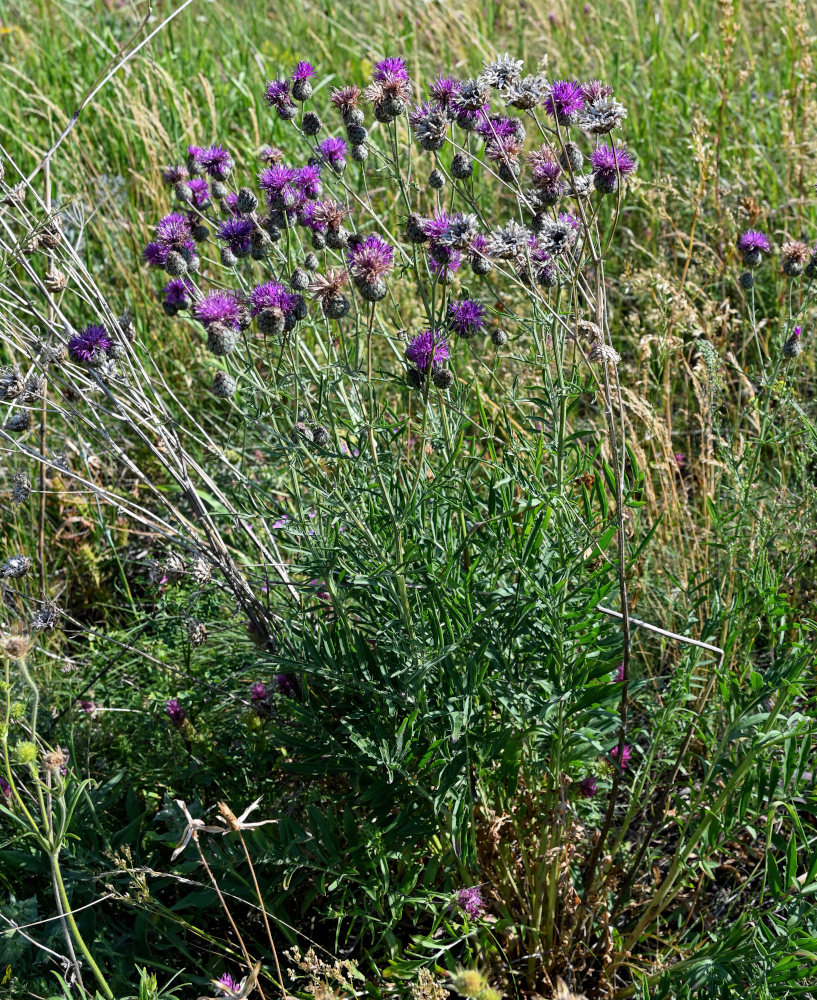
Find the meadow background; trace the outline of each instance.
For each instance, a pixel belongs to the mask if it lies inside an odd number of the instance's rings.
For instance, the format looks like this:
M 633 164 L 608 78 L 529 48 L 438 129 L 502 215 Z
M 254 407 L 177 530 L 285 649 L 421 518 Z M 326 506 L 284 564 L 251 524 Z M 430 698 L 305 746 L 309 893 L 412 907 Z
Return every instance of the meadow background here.
M 814 996 L 817 921 L 814 888 L 814 576 L 817 574 L 817 363 L 808 293 L 800 316 L 804 351 L 775 381 L 763 380 L 757 356 L 775 360 L 787 320 L 793 282 L 768 262 L 757 274 L 752 294 L 740 286 L 736 237 L 747 228 L 767 231 L 774 243 L 817 238 L 817 13 L 809 2 L 193 2 L 97 94 L 50 165 L 51 200 L 89 273 L 118 308 L 129 308 L 140 341 L 196 420 L 210 432 L 226 419 L 208 390 L 207 366 L 177 324 L 161 312 L 158 283 L 140 263 L 152 226 L 170 204 L 162 167 L 183 159 L 186 145 L 219 142 L 249 157 L 265 143 L 284 145 L 286 126 L 263 104 L 263 82 L 304 58 L 318 66 L 316 95 L 368 79 L 382 57 L 400 54 L 417 81 L 442 72 L 468 78 L 504 51 L 553 78 L 603 79 L 627 108 L 627 145 L 639 155 L 639 171 L 624 191 L 615 246 L 607 265 L 611 333 L 621 357 L 622 404 L 633 470 L 628 577 L 632 614 L 725 650 L 723 659 L 692 660 L 676 642 L 634 631 L 635 728 L 660 716 L 670 748 L 683 747 L 683 768 L 649 759 L 654 784 L 641 786 L 645 799 L 673 797 L 671 816 L 682 819 L 650 852 L 641 899 L 686 831 L 683 810 L 701 788 L 698 770 L 713 781 L 701 794 L 705 813 L 693 860 L 702 859 L 682 898 L 663 922 L 649 927 L 627 954 L 641 957 L 614 987 L 599 981 L 595 945 L 573 987 L 589 996 Z M 548 976 L 521 981 L 504 953 L 503 920 L 530 926 L 508 903 L 497 924 L 456 923 L 451 897 L 473 880 L 479 844 L 457 844 L 452 851 L 429 830 L 408 790 L 422 783 L 426 758 L 404 749 L 401 691 L 380 675 L 373 644 L 322 639 L 298 648 L 333 679 L 309 710 L 299 707 L 303 685 L 277 705 L 270 726 L 247 698 L 251 682 L 296 674 L 286 654 L 267 659 L 217 593 L 157 592 L 147 576 L 159 542 L 49 474 L 49 491 L 27 509 L 5 502 L 0 514 L 4 558 L 19 551 L 35 556 L 30 592 L 59 602 L 65 622 L 32 665 L 45 741 L 67 747 L 76 773 L 91 780 L 77 804 L 78 824 L 63 846 L 64 875 L 74 906 L 108 897 L 76 917 L 117 996 L 164 996 L 161 985 L 178 977 L 180 997 L 208 992 L 208 979 L 241 967 L 242 955 L 194 856 L 168 861 L 183 826 L 172 800 L 212 804 L 221 797 L 237 812 L 262 795 L 260 818 L 278 818 L 250 837 L 280 951 L 318 949 L 311 961 L 283 963 L 295 970 L 287 989 L 322 997 L 367 993 L 432 1000 L 440 986 L 416 977 L 428 968 L 450 989 L 443 970 L 479 969 L 488 979 L 469 984 L 456 980 L 463 995 L 557 995 L 556 973 L 569 979 L 563 955 Z M 52 144 L 117 51 L 140 27 L 147 12 L 143 3 L 0 1 L 0 154 L 30 170 Z M 0 827 L 0 893 L 7 922 L 35 926 L 53 913 L 48 860 L 9 823 Z M 51 996 L 57 987 L 47 954 L 18 933 L 0 936 L 0 997 Z M 431 557 L 422 585 L 452 588 L 451 604 L 434 617 L 435 596 L 419 614 L 438 650 L 456 662 L 465 583 L 436 571 Z M 474 738 L 480 762 L 503 759 L 496 800 L 478 808 L 484 827 L 527 796 L 526 778 L 491 744 L 490 732 Z M 522 428 L 506 423 L 505 395 L 526 364 L 512 356 L 492 399 L 490 381 L 479 402 L 480 415 L 505 441 Z M 253 900 L 243 856 L 225 841 L 211 857 L 220 884 L 229 900 Z M 462 498 L 469 524 L 489 519 L 532 484 L 517 470 L 495 487 L 498 507 L 481 496 Z M 764 712 L 789 719 L 781 737 L 752 745 L 759 756 L 744 767 L 738 746 Z M 275 448 L 265 458 L 259 481 L 284 506 L 297 491 Z M 596 643 L 608 673 L 618 665 L 618 643 L 608 620 L 575 637 L 577 649 Z M 415 682 L 440 690 L 440 705 L 454 713 L 474 694 L 447 675 Z M 499 534 L 485 543 L 497 592 L 517 579 L 503 568 L 508 539 Z M 345 657 L 363 663 L 376 700 L 346 686 Z M 241 931 L 261 954 L 265 935 L 257 908 L 241 909 Z M 166 702 L 182 698 L 194 728 L 183 735 L 167 721 Z M 395 231 L 403 215 L 396 193 L 372 192 Z M 618 847 L 633 857 L 651 816 L 637 818 Z M 374 593 L 380 569 L 356 567 L 358 596 Z M 186 633 L 190 613 L 207 623 L 208 641 L 200 649 Z M 56 430 L 46 445 L 53 453 L 88 454 Z M 453 510 L 460 485 L 440 469 L 439 494 Z M 383 675 L 398 676 L 402 653 L 398 645 L 384 653 Z M 606 480 L 592 471 L 584 503 L 589 512 Z M 507 557 L 528 561 L 530 546 L 544 544 L 534 524 L 519 552 Z M 61 940 L 57 924 L 37 927 L 38 940 L 56 948 Z M 532 815 L 519 819 L 519 842 L 538 842 Z M 384 745 L 359 720 L 370 713 L 384 721 Z M 429 810 L 437 810 L 445 768 L 428 785 Z M 239 419 L 226 422 L 235 455 L 243 449 Z M 491 711 L 505 711 L 501 684 L 484 696 Z M 2 625 L 11 634 L 20 608 L 9 598 Z M 266 996 L 277 995 L 274 968 L 265 956 Z M 175 9 L 155 3 L 146 31 Z M 686 738 L 689 712 L 702 721 L 694 737 Z M 604 812 L 583 815 L 588 827 L 599 828 Z M 521 660 L 536 662 L 536 633 Z M 589 467 L 576 465 L 576 497 Z M 454 815 L 471 792 L 464 777 Z M 107 476 L 104 457 L 87 474 Z M 534 603 L 512 624 L 521 632 Z M 578 403 L 574 420 L 593 422 Z

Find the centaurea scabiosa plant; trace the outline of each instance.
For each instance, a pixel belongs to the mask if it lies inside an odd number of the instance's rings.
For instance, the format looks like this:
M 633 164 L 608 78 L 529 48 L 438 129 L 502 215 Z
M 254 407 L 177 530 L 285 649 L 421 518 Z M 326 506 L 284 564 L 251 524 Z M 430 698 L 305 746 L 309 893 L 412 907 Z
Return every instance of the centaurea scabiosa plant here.
M 4 250 L 14 254 L 18 316 L 0 320 L 0 332 L 21 372 L 4 377 L 10 412 L 0 438 L 22 460 L 59 468 L 11 419 L 28 408 L 23 372 L 47 377 L 49 419 L 71 433 L 78 460 L 58 474 L 164 547 L 162 559 L 124 571 L 162 595 L 209 587 L 233 646 L 256 645 L 255 660 L 228 676 L 258 760 L 327 787 L 344 781 L 348 802 L 339 813 L 314 789 L 256 835 L 275 862 L 270 878 L 309 879 L 309 899 L 329 896 L 333 913 L 356 913 L 362 898 L 380 901 L 365 933 L 393 943 L 409 907 L 420 924 L 443 898 L 452 952 L 478 933 L 490 961 L 527 994 L 549 989 L 561 974 L 598 995 L 626 994 L 693 946 L 683 930 L 668 949 L 633 938 L 633 925 L 656 937 L 704 854 L 708 865 L 727 842 L 712 832 L 710 801 L 730 802 L 743 775 L 804 738 L 801 722 L 775 729 L 785 698 L 757 711 L 776 683 L 803 668 L 798 652 L 731 708 L 708 762 L 688 760 L 694 729 L 681 731 L 672 714 L 685 704 L 681 682 L 655 692 L 643 678 L 633 703 L 634 645 L 630 587 L 650 532 L 639 522 L 646 475 L 628 446 L 621 344 L 611 323 L 608 265 L 638 160 L 623 134 L 627 111 L 604 83 L 525 76 L 520 61 L 504 55 L 473 77 L 414 80 L 405 57 L 378 59 L 365 86 L 339 84 L 324 103 L 318 60 L 276 67 L 263 89 L 269 145 L 256 154 L 198 136 L 163 171 L 166 195 L 144 240 L 143 275 L 156 294 L 155 314 L 126 322 L 99 291 L 70 245 L 57 248 L 57 262 L 70 281 L 57 297 L 44 282 L 42 261 L 15 249 L 14 227 L 36 229 L 43 208 L 34 195 L 4 222 Z M 683 763 L 691 776 L 690 813 L 661 863 L 661 893 L 652 893 L 654 849 L 632 846 L 642 831 L 660 832 L 678 811 L 671 795 Z M 639 620 L 638 629 L 672 643 L 681 678 L 722 666 L 723 648 Z M 184 370 L 171 378 L 144 335 L 153 322 L 184 348 Z M 176 742 L 192 731 L 190 700 L 176 693 L 164 703 L 165 725 Z M 754 231 L 737 245 L 746 267 L 757 267 L 772 244 Z M 235 817 L 271 948 L 276 947 L 239 817 Z M 262 950 L 253 927 L 239 935 L 247 967 Z M 209 641 L 188 612 L 188 652 Z M 787 249 L 788 273 L 811 266 L 800 249 Z M 734 719 L 754 728 L 751 750 L 735 739 Z M 790 362 L 803 344 L 802 324 L 785 339 Z M 88 457 L 110 462 L 106 475 L 90 476 Z M 195 847 L 203 822 L 185 814 Z M 127 470 L 127 490 L 112 470 Z

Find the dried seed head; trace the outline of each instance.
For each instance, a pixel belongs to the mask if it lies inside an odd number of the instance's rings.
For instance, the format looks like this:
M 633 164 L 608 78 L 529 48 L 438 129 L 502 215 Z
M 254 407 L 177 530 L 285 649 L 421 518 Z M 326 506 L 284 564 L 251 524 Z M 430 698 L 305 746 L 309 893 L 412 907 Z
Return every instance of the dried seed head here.
M 43 764 L 46 771 L 52 774 L 59 772 L 66 767 L 67 761 L 67 757 L 58 744 L 54 752 L 43 754 Z
M 188 635 L 190 643 L 194 647 L 198 647 L 204 644 L 207 638 L 207 629 L 204 623 L 197 621 L 191 619 L 188 623 Z
M 791 241 L 783 245 L 781 249 L 782 267 L 783 273 L 791 277 L 796 277 L 802 274 L 803 270 L 811 255 L 811 248 L 806 244 L 801 241 Z
M 20 504 L 28 500 L 31 493 L 32 487 L 31 481 L 29 477 L 26 473 L 17 473 L 12 478 L 12 502 L 16 504 Z
M 453 386 L 455 379 L 454 373 L 449 369 L 445 368 L 437 368 L 432 371 L 432 381 L 435 386 L 442 390 L 446 390 Z
M 293 441 L 297 443 L 314 443 L 314 436 L 312 431 L 306 423 L 299 421 L 292 425 L 290 436 Z
M 29 557 L 22 555 L 10 556 L 0 568 L 0 577 L 6 578 L 17 579 L 24 577 L 30 571 L 32 563 Z
M 201 555 L 194 556 L 189 565 L 189 574 L 196 583 L 203 585 L 209 582 L 211 578 L 211 566 L 209 561 Z
M 54 601 L 45 601 L 34 613 L 30 626 L 33 631 L 49 631 L 54 629 L 58 623 L 59 613 L 59 609 L 57 605 Z
M 20 660 L 24 659 L 30 650 L 32 644 L 30 638 L 26 635 L 14 633 L 0 638 L 0 649 L 5 655 L 11 659 Z
M 19 366 L 14 365 L 0 369 L 0 400 L 9 400 L 17 398 L 24 391 L 25 383 Z
M 327 447 L 330 443 L 331 439 L 329 432 L 323 425 L 317 424 L 313 424 L 312 427 L 313 441 L 316 446 L 323 448 Z

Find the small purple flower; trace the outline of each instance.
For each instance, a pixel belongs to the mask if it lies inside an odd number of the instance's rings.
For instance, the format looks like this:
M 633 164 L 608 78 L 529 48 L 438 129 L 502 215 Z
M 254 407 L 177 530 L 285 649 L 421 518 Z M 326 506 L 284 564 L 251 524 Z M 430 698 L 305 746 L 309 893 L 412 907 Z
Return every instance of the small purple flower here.
M 626 146 L 616 146 L 612 144 L 601 143 L 594 148 L 590 155 L 590 161 L 593 171 L 594 177 L 599 178 L 603 181 L 611 181 L 616 179 L 617 175 L 626 176 L 630 174 L 635 170 L 637 163 L 635 158 L 628 150 Z
M 163 301 L 165 306 L 176 311 L 184 310 L 189 308 L 192 302 L 193 286 L 189 279 L 185 278 L 173 279 L 164 286 L 163 291 L 164 298 Z
M 241 991 L 241 983 L 232 978 L 231 974 L 225 973 L 219 978 L 218 983 L 219 987 L 222 991 L 222 994 L 225 999 L 233 996 L 237 997 Z
M 598 786 L 595 778 L 590 775 L 578 783 L 578 789 L 583 798 L 591 798 L 597 794 L 598 790 Z
M 299 298 L 279 282 L 271 280 L 253 288 L 249 296 L 252 317 L 257 316 L 263 309 L 278 308 L 285 314 L 295 309 Z
M 192 173 L 200 172 L 202 168 L 201 157 L 205 150 L 201 147 L 193 145 L 189 145 L 187 148 L 188 158 L 188 170 Z
M 277 674 L 275 680 L 279 693 L 286 695 L 292 694 L 294 689 L 291 681 L 288 675 L 284 674 Z
M 313 232 L 322 232 L 326 229 L 326 225 L 323 221 L 316 219 L 315 215 L 317 203 L 312 201 L 308 201 L 299 207 L 297 216 L 299 224 Z
M 251 251 L 251 238 L 255 230 L 255 225 L 251 219 L 237 217 L 226 220 L 219 225 L 216 234 L 217 238 L 222 242 L 238 257 L 246 257 Z
M 624 662 L 622 661 L 617 668 L 615 674 L 614 678 L 615 682 L 619 683 L 623 682 L 624 678 Z
M 407 347 L 405 353 L 406 359 L 414 364 L 421 372 L 425 372 L 428 368 L 450 358 L 450 354 L 446 337 L 444 333 L 427 329 L 420 334 L 413 338 Z
M 173 165 L 166 168 L 162 171 L 162 179 L 164 184 L 168 186 L 173 186 L 178 183 L 188 181 L 189 173 L 187 169 L 184 165 Z
M 372 282 L 390 272 L 394 266 L 394 249 L 391 245 L 375 234 L 371 234 L 362 241 L 347 251 L 348 270 L 352 277 L 362 281 Z
M 195 305 L 193 309 L 193 314 L 206 328 L 213 323 L 222 323 L 236 330 L 240 328 L 240 322 L 242 306 L 237 294 L 230 290 L 212 290 L 203 296 Z
M 441 210 L 435 212 L 431 218 L 423 220 L 422 229 L 432 246 L 439 243 L 440 239 L 447 230 L 450 224 L 451 218 L 447 212 Z
M 250 691 L 252 702 L 260 702 L 265 700 L 267 696 L 266 686 L 262 682 L 255 682 L 252 686 Z
M 195 208 L 200 210 L 205 208 L 210 204 L 211 196 L 208 182 L 203 178 L 192 178 L 188 182 L 188 186 L 192 194 L 191 204 Z
M 476 127 L 475 131 L 484 141 L 499 140 L 518 137 L 518 127 L 516 119 L 510 117 L 494 116 L 485 116 Z
M 187 258 L 195 256 L 196 250 L 196 245 L 192 239 L 188 239 L 176 246 L 166 246 L 156 241 L 152 241 L 147 244 L 143 253 L 143 258 L 148 265 L 152 267 L 163 268 L 167 262 L 168 256 L 171 252 L 181 252 Z
M 265 93 L 265 99 L 268 105 L 275 108 L 280 118 L 285 120 L 289 120 L 293 117 L 295 112 L 293 103 L 290 92 L 290 81 L 286 80 L 276 79 L 277 80 L 267 82 Z
M 445 110 L 449 109 L 460 88 L 460 81 L 450 75 L 436 77 L 428 89 L 430 97 L 440 109 Z
M 584 107 L 584 98 L 581 87 L 576 80 L 560 80 L 552 84 L 548 95 L 544 102 L 545 111 L 554 118 L 560 125 L 569 125 L 575 117 Z
M 183 246 L 190 240 L 191 234 L 189 219 L 181 213 L 173 212 L 162 218 L 155 227 L 155 240 L 159 245 L 172 249 L 177 249 Z
M 0 777 L 0 792 L 6 800 L 6 804 L 10 803 L 12 798 L 12 790 L 10 785 L 5 778 Z
M 675 453 L 674 458 L 677 465 L 680 469 L 686 465 L 686 457 L 684 453 Z
M 754 252 L 769 253 L 771 250 L 771 244 L 767 235 L 761 231 L 749 230 L 739 236 L 737 242 L 737 247 L 740 252 L 744 254 Z
M 183 708 L 177 698 L 171 698 L 166 704 L 165 708 L 168 715 L 173 726 L 178 729 L 182 727 L 186 719 L 186 714 Z
M 802 334 L 802 328 L 799 326 L 795 326 L 792 335 L 795 338 L 800 338 Z
M 558 221 L 562 223 L 570 226 L 573 230 L 578 231 L 581 226 L 581 221 L 577 216 L 569 212 L 564 212 L 559 214 Z
M 375 82 L 384 82 L 390 79 L 404 81 L 408 81 L 409 75 L 406 66 L 405 58 L 397 57 L 388 57 L 375 64 L 373 78 Z
M 455 899 L 457 904 L 466 914 L 470 919 L 476 919 L 484 915 L 486 909 L 486 905 L 479 886 L 475 886 L 461 889 L 456 893 Z
M 315 76 L 316 76 L 316 71 L 310 62 L 301 59 L 296 66 L 292 74 L 292 81 L 307 80 Z
M 470 242 L 468 246 L 468 260 L 472 264 L 475 260 L 484 259 L 488 256 L 488 242 L 486 237 L 482 234 L 476 234 Z
M 103 325 L 89 325 L 68 341 L 68 350 L 72 359 L 77 362 L 89 362 L 97 360 L 111 348 L 113 342 Z
M 279 163 L 265 169 L 258 175 L 259 185 L 265 194 L 267 203 L 270 208 L 275 209 L 284 207 L 290 199 L 298 173 L 296 169 Z
M 321 165 L 316 163 L 308 164 L 296 170 L 292 183 L 307 199 L 316 199 L 320 197 L 321 193 Z
M 347 150 L 347 145 L 345 141 L 338 137 L 329 137 L 318 143 L 318 149 L 321 156 L 325 162 L 329 163 L 332 167 L 337 169 L 342 168 L 345 164 L 345 158 Z
M 429 269 L 433 277 L 438 280 L 443 282 L 447 282 L 451 281 L 454 275 L 459 269 L 462 263 L 462 256 L 459 251 L 448 248 L 446 248 L 446 253 L 429 259 Z
M 198 158 L 202 167 L 214 180 L 223 181 L 227 178 L 233 169 L 234 163 L 232 156 L 227 150 L 218 145 L 213 145 L 203 150 Z
M 484 307 L 478 301 L 467 299 L 457 301 L 453 301 L 449 304 L 447 320 L 449 329 L 456 333 L 459 337 L 470 338 L 477 334 L 484 325 Z
M 95 713 L 96 709 L 94 702 L 86 699 L 81 699 L 79 703 L 79 707 L 82 712 L 86 714 L 91 715 Z
M 631 759 L 632 755 L 630 748 L 627 744 L 624 744 L 622 752 L 621 763 L 621 769 L 626 770 Z M 610 751 L 610 757 L 616 762 L 618 762 L 618 745 Z

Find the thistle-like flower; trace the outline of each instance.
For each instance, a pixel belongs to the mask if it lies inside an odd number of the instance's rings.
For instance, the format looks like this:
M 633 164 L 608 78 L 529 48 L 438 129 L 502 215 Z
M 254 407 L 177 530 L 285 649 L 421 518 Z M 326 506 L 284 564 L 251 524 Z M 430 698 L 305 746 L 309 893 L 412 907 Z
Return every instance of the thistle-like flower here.
M 480 917 L 485 913 L 486 905 L 479 886 L 473 886 L 460 889 L 455 896 L 456 904 L 472 919 L 476 919 Z
M 585 106 L 585 100 L 581 86 L 574 80 L 561 80 L 553 83 L 544 102 L 544 107 L 547 113 L 561 125 L 571 125 Z
M 756 267 L 761 263 L 763 254 L 771 253 L 771 243 L 767 235 L 761 231 L 749 230 L 739 236 L 737 240 L 737 249 L 741 254 L 745 265 L 749 267 Z
M 480 75 L 481 80 L 489 86 L 502 91 L 506 90 L 509 86 L 519 83 L 524 64 L 522 60 L 514 59 L 510 54 L 506 53 L 498 56 L 493 62 L 483 64 L 484 68 Z
M 477 334 L 484 327 L 484 307 L 478 301 L 467 299 L 457 301 L 453 301 L 448 305 L 447 322 L 449 330 L 464 338 L 470 338 Z
M 512 259 L 525 251 L 530 242 L 531 235 L 529 230 L 514 220 L 510 220 L 506 225 L 493 231 L 487 238 L 487 251 L 490 256 L 497 259 Z
M 600 135 L 607 134 L 619 126 L 627 114 L 626 108 L 616 100 L 611 98 L 600 98 L 586 104 L 584 108 L 578 115 L 576 121 L 577 126 L 588 135 Z
M 88 325 L 83 331 L 71 338 L 68 342 L 68 350 L 72 359 L 77 362 L 91 363 L 102 359 L 112 347 L 113 341 L 105 328 L 100 325 Z
M 405 351 L 406 359 L 411 362 L 422 373 L 426 373 L 429 368 L 441 362 L 450 358 L 449 348 L 446 336 L 443 332 L 427 329 L 411 340 Z
M 212 290 L 204 295 L 194 306 L 192 311 L 195 318 L 199 320 L 206 329 L 214 324 L 221 324 L 235 330 L 240 329 L 243 306 L 237 294 L 229 290 Z
M 619 179 L 627 176 L 634 172 L 637 166 L 637 161 L 634 155 L 624 145 L 618 146 L 612 143 L 601 143 L 594 148 L 590 155 L 590 160 L 593 176 L 593 182 L 597 190 L 603 193 L 614 193 L 618 187 Z
M 212 179 L 218 181 L 224 181 L 229 176 L 233 169 L 234 163 L 232 156 L 227 150 L 218 145 L 212 145 L 202 150 L 198 157 L 199 164 Z

